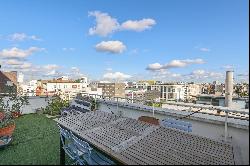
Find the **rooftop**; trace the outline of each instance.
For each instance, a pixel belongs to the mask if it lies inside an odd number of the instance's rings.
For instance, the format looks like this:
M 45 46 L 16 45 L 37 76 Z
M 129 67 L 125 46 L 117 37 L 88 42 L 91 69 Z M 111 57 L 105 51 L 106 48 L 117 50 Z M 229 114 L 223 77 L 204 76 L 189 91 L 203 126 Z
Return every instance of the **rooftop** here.
M 146 123 L 130 118 L 124 118 L 108 113 L 99 111 L 93 112 L 83 113 L 79 115 L 70 115 L 66 117 L 62 117 L 57 120 L 58 123 L 64 127 L 72 131 L 79 136 L 90 143 L 108 154 L 118 161 L 124 164 L 134 164 L 138 165 L 151 164 L 166 164 L 221 164 L 230 165 L 234 164 L 233 149 L 231 145 L 229 144 L 202 137 L 176 130 Z

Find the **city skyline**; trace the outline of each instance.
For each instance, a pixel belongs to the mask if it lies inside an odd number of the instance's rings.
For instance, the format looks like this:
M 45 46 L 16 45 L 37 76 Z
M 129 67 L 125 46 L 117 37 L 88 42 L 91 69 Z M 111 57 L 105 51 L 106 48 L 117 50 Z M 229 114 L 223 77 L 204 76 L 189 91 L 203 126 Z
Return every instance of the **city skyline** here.
M 150 79 L 166 81 L 209 82 L 216 80 L 224 82 L 226 70 L 235 70 L 235 81 L 249 81 L 249 57 L 249 42 L 248 1 L 242 0 L 199 1 L 195 0 L 189 1 L 142 1 L 107 1 L 103 4 L 97 1 L 23 1 L 11 0 L 9 1 L 1 1 L 0 17 L 2 25 L 0 32 L 0 58 L 1 70 L 16 70 L 25 74 L 26 78 L 42 78 L 46 79 L 63 75 L 68 75 L 73 77 L 86 76 L 93 80 L 143 80 Z

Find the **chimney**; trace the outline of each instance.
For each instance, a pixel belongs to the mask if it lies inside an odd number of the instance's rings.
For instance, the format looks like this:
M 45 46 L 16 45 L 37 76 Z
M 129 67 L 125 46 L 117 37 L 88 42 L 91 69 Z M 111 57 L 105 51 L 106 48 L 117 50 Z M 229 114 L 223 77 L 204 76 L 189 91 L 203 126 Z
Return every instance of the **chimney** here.
M 230 107 L 232 106 L 232 102 L 233 88 L 233 71 L 226 71 L 226 75 L 225 86 L 225 107 Z

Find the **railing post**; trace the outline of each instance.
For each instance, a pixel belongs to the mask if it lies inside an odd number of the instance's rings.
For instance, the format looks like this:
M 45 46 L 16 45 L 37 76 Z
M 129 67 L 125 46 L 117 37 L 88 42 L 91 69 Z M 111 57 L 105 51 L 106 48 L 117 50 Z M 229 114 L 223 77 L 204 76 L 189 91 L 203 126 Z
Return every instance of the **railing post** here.
M 154 101 L 152 102 L 153 108 L 153 118 L 154 116 Z
M 117 106 L 117 112 L 120 116 L 120 112 L 118 110 L 118 98 L 116 98 Z
M 97 109 L 97 105 L 96 98 L 96 93 L 95 95 L 95 111 Z
M 226 114 L 225 119 L 225 130 L 224 137 L 225 143 L 227 141 L 228 133 L 228 124 L 227 126 L 228 113 L 229 112 L 225 111 Z

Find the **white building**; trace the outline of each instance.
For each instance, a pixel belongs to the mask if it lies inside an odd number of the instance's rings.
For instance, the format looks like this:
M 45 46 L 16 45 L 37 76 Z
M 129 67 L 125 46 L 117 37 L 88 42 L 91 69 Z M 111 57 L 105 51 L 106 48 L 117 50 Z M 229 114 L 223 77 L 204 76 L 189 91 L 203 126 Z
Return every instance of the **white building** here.
M 151 85 L 147 87 L 147 90 L 157 90 L 161 92 L 161 96 L 160 99 L 163 100 L 167 100 L 165 101 L 172 100 L 176 100 L 174 101 L 182 100 L 186 100 L 187 98 L 187 94 L 188 88 L 187 84 L 178 84 L 170 83 L 172 84 L 167 84 Z
M 198 95 L 201 94 L 201 88 L 199 84 L 188 84 L 187 87 L 187 99 L 192 99 L 193 97 Z
M 36 96 L 37 81 L 38 80 L 30 80 L 32 81 L 28 82 L 28 84 L 25 84 L 21 85 L 22 91 L 23 89 L 23 94 L 27 95 L 28 96 Z
M 125 89 L 125 98 L 133 99 L 137 99 L 141 100 L 144 99 L 144 94 L 145 96 L 146 89 Z
M 147 88 L 150 84 L 147 82 L 139 82 L 135 84 L 134 87 L 134 88 L 141 89 L 147 89 Z
M 21 84 L 22 83 L 23 83 L 24 78 L 24 74 L 23 73 L 19 73 L 18 75 L 17 82 Z
M 87 87 L 81 92 L 93 95 L 101 96 L 102 94 L 102 88 L 92 87 Z
M 46 83 L 46 90 L 48 93 L 61 92 L 79 92 L 84 91 L 87 86 L 88 86 L 87 83 L 81 83 L 69 80 L 53 80 Z

